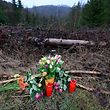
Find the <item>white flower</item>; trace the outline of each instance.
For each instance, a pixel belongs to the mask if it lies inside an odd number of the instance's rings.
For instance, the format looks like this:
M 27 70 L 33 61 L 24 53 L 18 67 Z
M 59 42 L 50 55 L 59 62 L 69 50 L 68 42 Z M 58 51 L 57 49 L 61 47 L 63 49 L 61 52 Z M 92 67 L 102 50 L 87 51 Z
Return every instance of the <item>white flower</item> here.
M 54 62 L 51 62 L 51 65 L 54 65 Z
M 40 60 L 44 61 L 48 58 L 44 57 Z
M 39 64 L 42 65 L 42 61 L 40 59 Z
M 57 59 L 58 57 L 58 59 L 61 58 L 61 55 L 58 55 Z
M 60 63 L 61 61 L 61 59 L 58 59 L 57 63 Z
M 58 55 L 55 55 L 55 59 L 57 59 Z
M 47 64 L 50 64 L 50 60 L 47 60 Z
M 51 59 L 50 55 L 49 54 L 48 59 Z
M 48 66 L 51 68 L 49 69 L 52 69 L 52 65 Z
M 55 60 L 55 57 L 51 57 L 51 60 Z

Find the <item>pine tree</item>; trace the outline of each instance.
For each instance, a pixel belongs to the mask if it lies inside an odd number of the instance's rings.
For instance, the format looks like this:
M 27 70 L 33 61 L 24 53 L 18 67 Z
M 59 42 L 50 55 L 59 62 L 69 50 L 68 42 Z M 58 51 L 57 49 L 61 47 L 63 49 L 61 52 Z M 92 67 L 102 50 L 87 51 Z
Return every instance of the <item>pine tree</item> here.
M 103 9 L 103 18 L 104 24 L 109 25 L 110 25 L 110 0 L 104 0 L 103 3 L 104 4 Z
M 78 4 L 73 6 L 71 9 L 70 16 L 69 22 L 70 20 L 69 24 L 72 29 L 74 27 L 75 28 L 80 26 L 80 19 L 81 15 L 80 17 L 81 13 L 81 5 L 79 1 Z
M 17 5 L 16 6 L 16 1 L 14 0 L 12 0 L 13 8 L 14 9 L 16 9 Z
M 8 19 L 5 13 L 5 11 L 2 5 L 0 3 L 0 25 L 2 23 L 3 24 L 7 23 Z
M 82 18 L 82 23 L 83 25 L 92 26 L 100 26 L 102 24 L 103 20 L 102 14 L 103 10 L 103 0 L 92 0 L 88 1 L 88 3 L 83 7 Z
M 16 1 L 14 0 L 12 0 L 12 24 L 14 25 L 18 23 L 18 19 L 17 8 Z
M 18 17 L 18 22 L 22 22 L 23 20 L 22 16 L 23 12 L 22 14 L 23 6 L 21 0 L 18 0 L 18 11 L 17 9 Z
M 21 0 L 18 0 L 18 8 L 20 9 L 24 8 L 23 7 Z
M 28 25 L 30 24 L 31 20 L 30 14 L 28 8 L 26 8 L 25 11 L 25 24 Z

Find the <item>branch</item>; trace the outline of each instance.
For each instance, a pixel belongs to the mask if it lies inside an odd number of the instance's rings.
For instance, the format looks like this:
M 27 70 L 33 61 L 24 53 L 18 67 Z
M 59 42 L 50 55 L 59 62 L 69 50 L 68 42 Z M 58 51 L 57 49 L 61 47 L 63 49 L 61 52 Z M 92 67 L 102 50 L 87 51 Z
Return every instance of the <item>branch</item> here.
M 70 71 L 66 71 L 66 73 L 79 73 L 88 74 L 97 75 L 101 75 L 101 73 L 96 71 L 92 71 L 80 70 L 72 70 Z
M 17 80 L 19 78 L 14 78 L 16 79 L 4 80 L 5 81 L 0 81 L 0 84 L 9 83 Z
M 95 77 L 97 76 L 93 77 L 84 77 L 74 76 L 74 78 L 79 79 L 88 78 L 86 79 L 91 79 L 96 80 L 94 79 L 99 79 L 101 77 Z
M 77 83 L 76 87 L 77 85 L 77 87 L 91 92 L 95 91 L 95 88 L 92 88 L 86 87 L 82 85 Z M 100 93 L 110 95 L 110 91 L 100 90 Z
M 30 97 L 30 95 L 26 95 L 22 96 L 10 96 L 13 98 L 23 98 Z

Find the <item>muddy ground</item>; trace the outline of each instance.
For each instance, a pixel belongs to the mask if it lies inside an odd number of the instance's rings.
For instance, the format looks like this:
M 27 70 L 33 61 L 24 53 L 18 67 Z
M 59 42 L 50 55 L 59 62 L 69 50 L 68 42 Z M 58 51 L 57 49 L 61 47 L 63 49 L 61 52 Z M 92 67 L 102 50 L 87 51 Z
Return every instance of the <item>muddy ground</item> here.
M 3 80 L 10 79 L 11 75 L 18 73 L 22 74 L 30 68 L 34 70 L 36 65 L 39 60 L 43 55 L 55 54 L 61 54 L 62 58 L 65 62 L 63 66 L 66 70 L 84 70 L 97 71 L 105 75 L 100 76 L 95 76 L 81 74 L 77 77 L 73 75 L 71 75 L 73 78 L 77 80 L 77 82 L 87 87 L 91 87 L 96 89 L 92 92 L 85 91 L 81 89 L 76 90 L 77 96 L 71 96 L 77 101 L 78 105 L 74 102 L 72 103 L 77 105 L 75 110 L 108 110 L 110 109 L 110 99 L 109 95 L 105 94 L 101 94 L 100 91 L 102 89 L 106 91 L 110 91 L 110 33 L 109 29 L 104 29 L 100 28 L 96 29 L 85 29 L 69 31 L 52 29 L 45 29 L 37 27 L 37 28 L 19 26 L 15 27 L 7 26 L 1 26 L 0 29 L 0 80 Z M 61 38 L 79 40 L 88 40 L 96 42 L 96 45 L 92 46 L 82 46 L 78 45 L 69 47 L 67 48 L 60 46 L 55 47 L 49 46 L 44 45 L 43 42 L 44 38 Z M 39 102 L 38 101 L 39 106 L 37 109 L 35 109 L 36 105 L 34 102 L 33 106 L 31 107 L 36 110 L 40 110 L 42 109 L 38 108 L 42 106 L 44 106 L 43 110 L 47 108 L 47 110 L 53 110 L 54 107 L 56 107 L 55 110 L 73 110 L 75 109 L 67 109 L 68 107 L 63 108 L 61 107 L 57 107 L 58 104 L 48 107 L 46 105 L 39 104 Z M 28 38 L 31 38 L 34 37 L 38 38 L 38 42 L 37 44 L 28 42 Z M 7 93 L 3 94 L 2 92 L 1 97 L 1 99 L 5 102 L 1 102 L 2 107 L 6 106 L 5 101 L 5 99 L 2 97 Z M 62 103 L 58 105 L 64 106 L 63 103 L 63 99 L 65 95 L 63 92 L 63 95 L 59 97 Z M 107 46 L 100 46 L 100 43 L 105 43 L 106 41 Z M 18 104 L 17 108 L 21 107 L 22 109 L 23 110 L 22 104 Z M 90 102 L 90 106 L 88 106 L 88 105 L 86 101 L 89 100 Z M 32 102 L 25 102 L 31 106 Z M 42 98 L 42 102 L 43 102 L 48 99 L 43 99 Z M 57 100 L 58 96 L 53 97 Z M 52 50 L 55 50 L 55 53 L 52 52 Z M 86 103 L 83 103 L 83 99 L 84 100 Z M 78 94 L 79 94 L 80 98 L 78 98 Z M 19 103 L 21 103 L 21 100 L 19 100 Z M 51 101 L 54 99 L 49 99 Z M 69 104 L 69 100 L 67 103 Z M 60 102 L 56 102 L 54 103 L 58 103 Z M 29 109 L 27 106 L 27 110 Z M 93 99 L 90 98 L 92 97 Z M 50 102 L 49 103 L 51 106 Z

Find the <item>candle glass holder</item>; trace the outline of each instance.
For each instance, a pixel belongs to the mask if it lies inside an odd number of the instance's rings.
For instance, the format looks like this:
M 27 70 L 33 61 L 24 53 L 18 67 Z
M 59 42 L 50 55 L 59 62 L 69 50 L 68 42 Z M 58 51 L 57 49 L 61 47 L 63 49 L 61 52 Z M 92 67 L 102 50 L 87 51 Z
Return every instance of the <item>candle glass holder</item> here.
M 71 80 L 69 86 L 69 92 L 71 93 L 75 91 L 76 87 L 76 80 Z
M 52 95 L 53 89 L 53 84 L 52 83 L 48 83 L 46 86 L 46 96 L 48 96 L 48 97 Z

